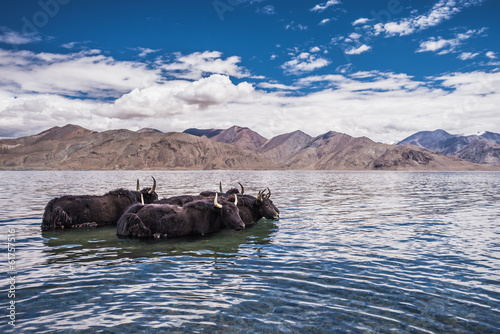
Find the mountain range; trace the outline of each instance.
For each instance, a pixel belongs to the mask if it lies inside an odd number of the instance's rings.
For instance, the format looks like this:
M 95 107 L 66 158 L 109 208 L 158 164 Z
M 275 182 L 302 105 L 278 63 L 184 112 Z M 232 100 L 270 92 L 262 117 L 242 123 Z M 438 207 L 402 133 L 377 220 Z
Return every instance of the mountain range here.
M 391 145 L 377 143 L 365 137 L 356 138 L 343 133 L 328 132 L 314 138 L 299 130 L 267 139 L 249 128 L 236 126 L 225 129 L 189 129 L 182 133 L 174 132 L 166 133 L 150 128 L 133 131 L 123 129 L 98 132 L 86 129 L 76 125 L 69 124 L 62 127 L 54 127 L 35 135 L 13 139 L 0 139 L 0 170 L 57 170 L 62 169 L 77 170 L 140 169 L 210 169 L 239 169 L 243 170 L 282 169 L 321 170 L 500 170 L 500 167 L 487 164 L 478 164 L 431 151 L 418 145 Z M 426 136 L 414 138 L 417 144 L 427 143 Z
M 467 136 L 450 134 L 443 130 L 438 129 L 434 131 L 422 131 L 414 134 L 398 143 L 397 145 L 414 145 L 447 155 L 457 157 L 471 162 L 483 164 L 491 164 L 500 166 L 500 134 L 489 132 L 485 132 L 480 135 L 471 135 Z

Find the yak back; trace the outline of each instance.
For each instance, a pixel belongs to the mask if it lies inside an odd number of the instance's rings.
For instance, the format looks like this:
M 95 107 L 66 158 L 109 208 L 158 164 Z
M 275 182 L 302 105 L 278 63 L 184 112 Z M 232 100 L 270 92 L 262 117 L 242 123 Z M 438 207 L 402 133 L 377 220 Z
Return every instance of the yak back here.
M 225 208 L 221 209 L 217 208 L 211 201 L 203 200 L 198 200 L 187 203 L 181 207 L 177 205 L 156 203 L 147 205 L 137 204 L 130 207 L 122 216 L 119 220 L 117 226 L 117 235 L 122 236 L 149 237 L 157 236 L 168 237 L 174 237 L 190 235 L 202 235 L 219 231 L 224 227 L 223 214 Z
M 91 223 L 95 224 L 96 226 L 115 225 L 122 214 L 131 204 L 140 202 L 140 193 L 136 191 L 132 191 L 120 188 L 109 192 L 103 195 L 67 195 L 52 199 L 46 206 L 42 222 L 42 230 L 56 229 L 61 228 L 70 228 L 79 225 Z M 157 194 L 154 193 L 149 196 L 153 198 Z
M 198 195 L 197 196 L 187 195 L 178 195 L 180 196 L 175 196 L 167 198 L 164 198 L 155 202 L 155 204 L 166 204 L 182 206 L 187 203 L 192 202 L 197 200 L 206 199 L 206 197 Z
M 120 189 L 113 190 L 103 195 L 104 196 L 115 196 L 119 198 L 123 198 L 123 197 L 131 199 L 131 203 L 137 203 L 141 201 L 141 194 L 143 195 L 144 203 L 148 204 L 158 200 L 158 196 L 156 192 L 149 194 L 151 188 L 144 188 L 139 192 L 126 189 L 122 188 L 118 188 Z

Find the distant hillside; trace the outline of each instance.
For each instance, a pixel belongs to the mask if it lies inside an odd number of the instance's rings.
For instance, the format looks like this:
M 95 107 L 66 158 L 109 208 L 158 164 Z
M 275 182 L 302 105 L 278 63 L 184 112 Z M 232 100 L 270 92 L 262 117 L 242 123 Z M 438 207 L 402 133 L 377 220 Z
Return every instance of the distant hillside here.
M 98 133 L 69 125 L 61 128 L 56 127 L 36 135 L 19 139 L 8 139 L 0 140 L 0 168 L 22 170 L 54 169 L 87 170 L 100 169 L 105 170 L 114 169 L 271 169 L 275 167 L 271 162 L 252 152 L 243 150 L 235 146 L 217 142 L 207 139 L 180 133 L 163 133 L 154 131 L 140 132 L 135 132 L 127 130 L 113 130 Z
M 426 148 L 433 150 L 434 144 L 456 137 L 443 130 L 439 129 L 434 131 L 424 131 L 418 132 L 397 143 L 397 145 L 413 145 Z
M 280 161 L 289 157 L 297 153 L 306 147 L 312 141 L 312 137 L 308 135 L 301 131 L 296 131 L 289 133 L 285 134 L 274 137 L 272 139 L 268 140 L 261 146 L 256 151 L 261 154 L 267 158 L 273 161 Z
M 401 141 L 396 145 L 405 145 L 410 144 L 426 148 L 433 151 L 447 155 L 461 158 L 471 162 L 483 164 L 491 164 L 500 166 L 500 134 L 490 132 L 486 132 L 481 135 L 474 135 L 466 136 L 450 134 L 442 130 L 436 130 L 434 131 L 425 131 L 419 132 Z
M 255 132 L 245 127 L 234 126 L 223 131 L 217 135 L 211 138 L 211 139 L 216 141 L 235 145 L 243 149 L 256 150 L 264 144 L 268 140 L 256 132 Z
M 71 170 L 150 169 L 294 169 L 321 170 L 500 170 L 500 167 L 474 163 L 436 153 L 413 145 L 399 146 L 376 143 L 365 137 L 355 138 L 345 134 L 334 132 L 329 132 L 314 138 L 300 131 L 296 131 L 274 137 L 268 140 L 250 129 L 236 126 L 221 131 L 210 139 L 186 133 L 165 133 L 152 129 L 142 129 L 136 132 L 125 130 L 113 130 L 101 132 L 91 131 L 75 125 L 67 125 L 63 127 L 55 127 L 36 135 L 14 139 L 0 139 L 0 170 L 52 170 L 67 169 Z M 476 150 L 490 150 L 492 143 L 483 139 L 485 143 L 477 142 Z M 204 132 L 190 131 L 199 134 Z

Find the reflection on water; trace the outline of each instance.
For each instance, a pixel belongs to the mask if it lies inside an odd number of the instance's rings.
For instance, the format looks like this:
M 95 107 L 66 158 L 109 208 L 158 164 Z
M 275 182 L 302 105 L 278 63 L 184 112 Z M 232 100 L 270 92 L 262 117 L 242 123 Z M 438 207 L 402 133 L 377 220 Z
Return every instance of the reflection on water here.
M 259 247 L 270 243 L 272 233 L 278 230 L 273 221 L 263 220 L 253 228 L 241 231 L 229 230 L 223 230 L 219 233 L 202 236 L 192 236 L 162 240 L 144 240 L 128 238 L 117 238 L 116 229 L 111 226 L 81 230 L 54 231 L 42 232 L 43 241 L 47 247 L 44 251 L 48 260 L 46 264 L 59 263 L 77 263 L 92 262 L 98 260 L 102 257 L 115 260 L 122 259 L 153 258 L 157 257 L 183 255 L 198 256 L 205 256 L 209 254 L 219 257 L 234 257 L 242 245 L 246 247 Z
M 499 173 L 324 172 L 220 171 L 200 172 L 132 171 L 80 172 L 0 172 L 2 186 L 0 232 L 6 238 L 8 228 L 16 229 L 16 332 L 50 333 L 59 332 L 169 332 L 278 333 L 319 332 L 495 333 L 500 331 L 500 284 Z M 226 231 L 208 236 L 161 240 L 118 239 L 112 227 L 83 230 L 40 232 L 43 207 L 51 198 L 65 194 L 101 194 L 119 187 L 134 189 L 137 177 L 146 185 L 151 174 L 156 177 L 160 197 L 218 189 L 219 179 L 226 189 L 242 181 L 246 192 L 255 194 L 266 187 L 271 187 L 273 200 L 282 213 L 278 222 L 262 220 L 254 227 L 241 231 Z M 0 331 L 10 331 L 6 310 Z M 8 280 L 1 280 L 0 288 L 7 292 Z M 2 307 L 10 302 L 3 296 Z

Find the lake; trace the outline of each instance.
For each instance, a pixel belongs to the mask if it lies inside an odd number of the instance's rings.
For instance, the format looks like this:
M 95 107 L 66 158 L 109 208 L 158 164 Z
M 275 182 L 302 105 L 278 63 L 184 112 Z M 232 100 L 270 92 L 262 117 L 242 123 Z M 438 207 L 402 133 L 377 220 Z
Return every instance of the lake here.
M 0 171 L 1 189 L 0 194 L 3 278 L 0 285 L 2 295 L 0 332 L 33 333 L 133 333 L 428 333 L 499 333 L 500 326 L 500 172 L 341 172 L 299 171 L 38 171 L 32 172 Z M 44 208 L 50 199 L 65 194 L 101 194 L 120 187 L 135 189 L 138 177 L 143 188 L 152 186 L 151 174 L 158 180 L 157 194 L 161 197 L 217 190 L 220 180 L 225 190 L 242 182 L 246 193 L 255 195 L 268 186 L 272 192 L 271 198 L 281 212 L 279 221 L 261 220 L 253 227 L 240 231 L 225 230 L 217 234 L 195 237 L 160 240 L 118 239 L 114 227 L 46 232 L 39 230 Z M 7 237 L 15 237 L 15 251 L 8 248 Z M 14 267 L 9 267 L 7 256 L 15 257 Z M 10 315 L 16 316 L 12 328 Z

